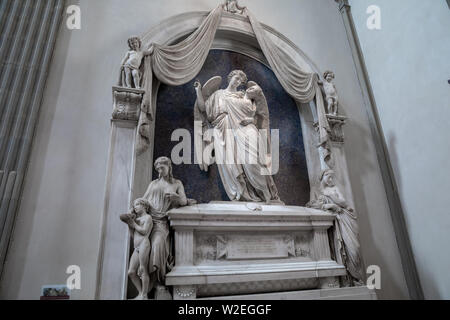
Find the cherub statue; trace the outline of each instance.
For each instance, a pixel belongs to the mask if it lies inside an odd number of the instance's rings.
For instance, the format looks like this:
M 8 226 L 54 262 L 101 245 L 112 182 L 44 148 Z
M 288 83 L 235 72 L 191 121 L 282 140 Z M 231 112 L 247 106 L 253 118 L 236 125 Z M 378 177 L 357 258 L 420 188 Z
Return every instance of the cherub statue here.
M 237 2 L 237 0 L 226 0 L 225 4 L 224 5 L 225 10 L 231 13 L 238 14 L 243 14 L 244 10 L 247 7 L 241 7 Z
M 323 76 L 325 81 L 319 81 L 319 85 L 320 84 L 325 95 L 325 99 L 327 103 L 327 109 L 328 113 L 334 116 L 338 116 L 338 96 L 336 88 L 332 81 L 335 79 L 335 74 L 331 71 L 326 71 Z
M 142 43 L 139 37 L 132 37 L 128 39 L 128 44 L 130 49 L 122 61 L 121 66 L 121 76 L 120 85 L 125 87 L 132 88 L 141 89 L 141 72 L 140 68 L 144 57 L 153 53 L 153 46 L 150 46 L 148 50 L 141 50 Z
M 149 237 L 153 228 L 153 220 L 150 213 L 152 209 L 149 201 L 143 198 L 141 198 L 134 201 L 133 208 L 131 213 L 121 215 L 120 219 L 127 224 L 133 232 L 134 250 L 130 260 L 128 275 L 139 293 L 135 300 L 147 300 L 147 295 L 149 291 L 150 278 L 149 269 L 149 260 L 151 247 Z

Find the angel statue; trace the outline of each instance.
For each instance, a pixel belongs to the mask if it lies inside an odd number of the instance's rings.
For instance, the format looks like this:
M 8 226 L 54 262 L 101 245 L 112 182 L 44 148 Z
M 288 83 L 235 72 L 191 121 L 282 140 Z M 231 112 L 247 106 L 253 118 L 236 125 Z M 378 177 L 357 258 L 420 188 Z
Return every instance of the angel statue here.
M 197 97 L 194 109 L 194 117 L 197 124 L 201 123 L 202 129 L 195 132 L 202 136 L 195 139 L 196 157 L 206 161 L 199 161 L 200 168 L 206 172 L 212 161 L 204 156 L 203 152 L 199 155 L 198 150 L 214 150 L 214 155 L 225 191 L 231 201 L 238 201 L 276 203 L 281 203 L 272 175 L 272 161 L 270 153 L 270 140 L 269 135 L 270 129 L 268 105 L 262 89 L 254 82 L 248 82 L 246 74 L 242 71 L 236 70 L 230 73 L 228 77 L 228 85 L 226 89 L 219 89 L 223 80 L 219 76 L 211 78 L 203 87 L 197 80 L 194 85 Z M 247 91 L 238 91 L 239 86 L 247 84 Z

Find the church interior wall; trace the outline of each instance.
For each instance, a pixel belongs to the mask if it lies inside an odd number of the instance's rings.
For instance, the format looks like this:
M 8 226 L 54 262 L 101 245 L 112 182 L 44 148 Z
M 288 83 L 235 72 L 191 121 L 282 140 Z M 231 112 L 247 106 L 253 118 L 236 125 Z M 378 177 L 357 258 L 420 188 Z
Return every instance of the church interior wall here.
M 411 1 L 360 0 L 350 1 L 357 30 L 371 82 L 383 131 L 403 208 L 412 248 L 425 298 L 430 299 L 450 299 L 450 277 L 447 272 L 450 261 L 449 255 L 443 253 L 441 245 L 450 242 L 448 231 L 450 224 L 446 194 L 450 187 L 446 166 L 450 153 L 450 147 L 447 130 L 450 124 L 449 103 L 450 99 L 449 82 L 450 63 L 448 57 L 450 50 L 450 37 L 448 31 L 450 27 L 449 8 L 445 1 Z M 363 14 L 370 5 L 377 5 L 381 10 L 381 30 L 369 30 L 366 26 L 367 15 Z
M 126 39 L 131 35 L 140 35 L 170 16 L 190 11 L 209 11 L 217 5 L 217 1 L 195 0 L 184 1 L 168 0 L 143 1 L 98 0 L 94 1 L 80 0 L 67 3 L 80 5 L 82 12 L 82 30 L 69 30 L 62 25 L 47 84 L 20 207 L 1 285 L 0 297 L 11 299 L 38 299 L 42 285 L 64 284 L 67 278 L 66 270 L 69 265 L 79 265 L 81 269 L 81 289 L 71 292 L 74 299 L 94 299 L 101 224 L 101 215 L 104 205 L 105 183 L 107 166 L 112 106 L 111 86 L 117 83 L 119 64 L 127 48 Z M 408 293 L 376 154 L 350 49 L 340 13 L 335 1 L 286 0 L 281 3 L 272 1 L 246 0 L 245 5 L 264 23 L 274 28 L 292 41 L 310 57 L 322 72 L 330 68 L 338 75 L 335 82 L 340 95 L 343 112 L 349 119 L 345 129 L 346 142 L 345 146 L 356 211 L 359 215 L 361 246 L 365 265 L 379 265 L 382 271 L 382 289 L 377 292 L 379 298 L 408 299 Z

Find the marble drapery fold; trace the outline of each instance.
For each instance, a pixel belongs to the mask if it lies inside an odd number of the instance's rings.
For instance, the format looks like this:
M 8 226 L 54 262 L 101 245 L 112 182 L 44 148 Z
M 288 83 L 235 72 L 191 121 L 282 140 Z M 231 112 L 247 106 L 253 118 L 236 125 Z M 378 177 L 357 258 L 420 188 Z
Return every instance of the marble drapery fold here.
M 154 48 L 153 54 L 145 59 L 144 84 L 145 92 L 142 108 L 141 119 L 139 124 L 138 155 L 148 147 L 150 135 L 148 121 L 151 117 L 152 79 L 153 75 L 161 82 L 168 85 L 183 85 L 192 80 L 201 70 L 210 50 L 224 10 L 224 6 L 220 5 L 211 12 L 198 28 L 186 39 L 174 45 L 168 46 L 153 44 Z M 294 60 L 276 45 L 270 38 L 259 22 L 249 10 L 245 8 L 244 13 L 248 17 L 258 42 L 271 68 L 285 90 L 292 98 L 301 103 L 308 103 L 316 99 L 319 127 L 319 145 L 325 149 L 325 160 L 329 159 L 330 152 L 328 144 L 330 129 L 326 116 L 323 98 L 318 82 L 319 78 L 318 74 L 306 72 L 296 64 Z
M 150 130 L 149 121 L 151 120 L 153 80 L 153 75 L 160 81 L 165 84 L 175 86 L 184 84 L 192 80 L 200 71 L 207 57 L 209 52 L 222 16 L 223 7 L 220 5 L 210 13 L 197 30 L 192 33 L 188 38 L 174 45 L 168 46 L 153 44 L 153 53 L 145 58 L 145 66 L 143 84 L 145 91 L 141 109 L 142 111 L 138 127 L 139 133 L 137 139 L 137 153 L 140 154 L 146 150 L 149 145 Z
M 264 30 L 260 23 L 250 11 L 246 8 L 244 12 L 248 17 L 259 44 L 271 68 L 282 86 L 291 97 L 301 103 L 309 103 L 316 97 L 316 103 L 318 116 L 319 134 L 319 145 L 326 149 L 325 160 L 328 160 L 330 153 L 327 144 L 329 137 L 330 129 L 328 121 L 326 117 L 324 102 L 318 82 L 319 78 L 318 74 L 303 71 L 295 62 L 295 61 L 276 45 L 269 37 Z
M 200 72 L 207 57 L 215 37 L 215 34 L 220 22 L 223 10 L 221 5 L 211 12 L 198 29 L 187 38 L 179 43 L 171 46 L 163 46 L 155 44 L 152 58 L 153 72 L 158 79 L 165 84 L 175 86 L 184 84 L 190 81 Z

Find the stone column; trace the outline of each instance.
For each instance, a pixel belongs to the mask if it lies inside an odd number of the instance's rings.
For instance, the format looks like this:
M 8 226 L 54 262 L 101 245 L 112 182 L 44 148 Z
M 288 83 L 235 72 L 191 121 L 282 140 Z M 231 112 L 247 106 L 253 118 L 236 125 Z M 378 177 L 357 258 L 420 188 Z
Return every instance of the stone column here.
M 0 5 L 0 33 L 2 37 L 0 48 L 0 201 L 0 274 L 2 273 L 18 206 L 25 174 L 29 160 L 34 133 L 38 118 L 43 94 L 59 28 L 61 24 L 64 11 L 64 0 L 35 1 L 31 0 L 20 1 L 10 0 L 1 0 Z

